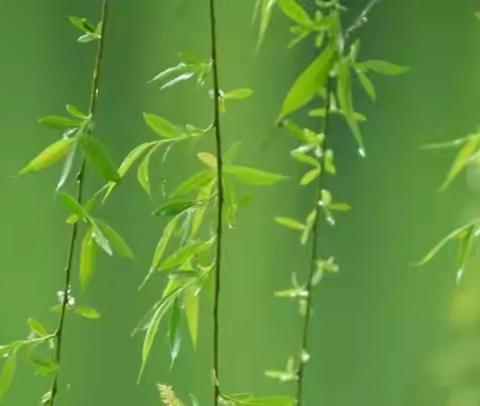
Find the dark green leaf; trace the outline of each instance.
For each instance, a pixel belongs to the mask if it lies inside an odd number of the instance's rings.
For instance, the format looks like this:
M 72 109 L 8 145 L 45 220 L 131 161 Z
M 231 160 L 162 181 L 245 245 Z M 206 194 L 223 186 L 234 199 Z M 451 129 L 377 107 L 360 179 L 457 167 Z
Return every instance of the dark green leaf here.
M 99 140 L 90 135 L 83 138 L 81 144 L 86 158 L 89 164 L 93 166 L 97 173 L 106 181 L 118 182 L 120 178 L 115 165 L 103 146 Z
M 174 216 L 194 207 L 197 205 L 197 201 L 192 200 L 180 199 L 176 199 L 166 203 L 154 211 L 153 214 L 157 216 L 164 217 Z

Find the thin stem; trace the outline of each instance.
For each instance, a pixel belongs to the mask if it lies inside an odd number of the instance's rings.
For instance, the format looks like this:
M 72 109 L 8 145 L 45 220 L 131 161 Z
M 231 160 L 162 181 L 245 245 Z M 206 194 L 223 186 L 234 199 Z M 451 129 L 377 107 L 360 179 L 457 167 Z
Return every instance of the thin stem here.
M 296 394 L 297 406 L 301 406 L 303 402 L 303 394 L 306 359 L 304 355 L 309 354 L 309 339 L 311 320 L 313 308 L 313 285 L 312 281 L 316 268 L 316 262 L 318 254 L 317 250 L 320 219 L 320 211 L 318 207 L 318 203 L 321 198 L 321 192 L 324 186 L 324 170 L 323 170 L 316 187 L 314 205 L 315 203 L 315 216 L 312 230 L 311 253 L 308 276 L 306 287 L 307 296 L 306 301 L 306 306 L 302 336 L 302 341 L 299 358 L 299 365 L 297 373 L 297 389 Z M 327 81 L 326 90 L 327 93 L 326 98 L 325 115 L 323 131 L 325 138 L 323 149 L 326 152 L 328 136 L 330 129 L 331 96 L 332 88 L 332 84 L 333 80 L 330 76 Z M 323 168 L 322 157 L 318 157 L 318 163 Z
M 59 321 L 55 334 L 55 360 L 60 370 L 62 355 L 62 348 L 66 315 L 68 311 L 74 252 L 77 244 L 78 228 L 78 222 L 73 225 L 69 245 L 65 270 L 65 281 Z M 90 95 L 89 113 L 90 119 L 93 122 L 95 116 L 98 97 L 98 93 L 101 67 L 103 58 L 105 39 L 105 32 L 108 14 L 108 0 L 103 0 L 101 16 L 101 35 L 98 43 L 93 75 L 92 80 L 92 87 Z M 81 204 L 83 200 L 84 184 L 86 166 L 86 162 L 84 158 L 80 169 L 76 176 L 76 199 Z M 54 406 L 58 389 L 59 374 L 57 370 L 50 391 L 50 406 Z
M 213 314 L 213 374 L 214 396 L 213 405 L 217 406 L 220 397 L 219 378 L 219 308 L 221 281 L 221 267 L 222 253 L 223 231 L 223 214 L 224 198 L 223 173 L 222 141 L 220 123 L 220 103 L 219 105 L 220 91 L 217 52 L 217 36 L 216 23 L 215 0 L 209 0 L 210 4 L 211 47 L 211 59 L 213 74 L 214 112 L 214 119 L 213 124 L 215 132 L 217 163 L 217 189 L 218 199 L 217 222 L 216 257 Z

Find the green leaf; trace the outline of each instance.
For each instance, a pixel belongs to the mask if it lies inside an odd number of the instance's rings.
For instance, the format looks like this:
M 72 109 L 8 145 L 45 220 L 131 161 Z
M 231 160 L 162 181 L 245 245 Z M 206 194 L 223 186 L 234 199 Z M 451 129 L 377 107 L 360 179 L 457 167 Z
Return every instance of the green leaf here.
M 217 157 L 212 154 L 204 152 L 200 152 L 202 153 L 198 153 L 197 156 L 202 163 L 211 168 L 216 168 L 217 166 Z
M 445 190 L 451 183 L 459 174 L 469 163 L 472 157 L 477 153 L 480 146 L 480 136 L 474 136 L 468 139 L 468 140 L 460 150 L 457 155 L 450 169 L 444 182 L 441 187 L 441 190 Z
M 27 322 L 30 329 L 33 333 L 39 337 L 44 337 L 49 335 L 47 334 L 49 334 L 44 326 L 38 321 L 34 319 L 30 318 L 29 318 Z
M 63 204 L 63 206 L 73 214 L 74 214 L 81 218 L 85 218 L 88 217 L 88 214 L 84 207 L 80 204 L 78 202 L 75 198 L 68 193 L 66 192 L 60 192 L 57 197 L 59 202 Z
M 20 175 L 28 173 L 38 172 L 51 166 L 57 162 L 65 156 L 69 152 L 73 142 L 74 142 L 72 138 L 63 138 L 58 141 L 52 144 L 45 149 L 36 157 L 25 166 L 19 173 Z
M 151 155 L 149 152 L 142 161 L 138 167 L 137 173 L 137 177 L 138 181 L 141 186 L 150 197 L 151 193 L 151 190 L 149 170 Z
M 405 67 L 394 64 L 389 62 L 378 60 L 371 60 L 360 63 L 356 65 L 360 67 L 368 70 L 372 70 L 376 72 L 384 75 L 395 76 L 403 74 L 409 71 L 410 69 L 409 67 Z
M 365 155 L 365 150 L 361 133 L 355 115 L 353 107 L 352 94 L 350 71 L 351 66 L 351 62 L 349 58 L 345 58 L 337 64 L 337 94 L 339 103 L 343 111 L 344 111 L 346 120 L 359 146 L 359 152 L 362 157 Z
M 235 142 L 226 150 L 223 157 L 226 164 L 230 164 L 234 162 L 236 159 L 238 155 L 243 144 L 240 142 Z
M 16 352 L 12 352 L 8 357 L 4 365 L 2 372 L 0 376 L 0 400 L 1 402 L 4 398 L 13 381 L 13 379 L 16 369 Z
M 80 253 L 79 274 L 81 288 L 85 288 L 90 280 L 94 272 L 95 267 L 96 251 L 96 246 L 95 242 L 93 238 L 93 234 L 90 228 L 85 235 L 82 241 Z
M 114 251 L 121 256 L 125 258 L 133 260 L 135 257 L 131 249 L 128 244 L 122 236 L 112 227 L 104 222 L 97 219 L 96 221 L 103 232 L 105 236 L 111 244 Z
M 31 355 L 28 357 L 28 361 L 37 368 L 36 375 L 41 376 L 52 376 L 58 369 L 58 364 L 54 360 L 46 358 Z
M 97 173 L 106 181 L 118 182 L 120 178 L 115 165 L 107 153 L 105 149 L 99 140 L 90 135 L 83 138 L 81 144 L 88 163 L 92 165 Z
M 275 217 L 275 222 L 287 228 L 295 230 L 302 231 L 305 229 L 305 225 L 296 220 L 286 217 Z
M 246 184 L 255 185 L 266 185 L 275 184 L 288 178 L 282 175 L 276 174 L 255 169 L 247 167 L 232 165 L 226 165 L 223 169 L 224 173 L 234 176 L 238 180 Z
M 179 353 L 181 344 L 180 323 L 180 309 L 178 299 L 175 299 L 173 302 L 167 334 L 169 339 L 170 345 L 170 355 L 171 359 L 170 368 L 172 368 Z
M 329 46 L 316 58 L 296 80 L 286 96 L 279 118 L 280 120 L 304 106 L 317 94 L 319 90 L 323 88 L 328 78 L 332 66 L 336 59 L 337 55 L 336 50 L 334 46 Z
M 248 98 L 253 94 L 253 90 L 246 88 L 240 88 L 242 89 L 237 89 L 223 94 L 223 99 L 228 100 L 240 100 Z
M 172 268 L 180 266 L 195 256 L 200 254 L 210 249 L 214 242 L 214 238 L 204 242 L 196 242 L 188 244 L 179 249 L 166 258 L 164 262 L 160 266 L 160 270 L 163 271 L 168 270 Z
M 67 117 L 58 116 L 52 115 L 41 118 L 38 122 L 42 124 L 53 128 L 78 128 L 82 126 L 82 122 L 77 120 L 73 120 Z
M 270 22 L 271 18 L 272 10 L 277 0 L 258 0 L 260 9 L 260 27 L 257 48 L 262 44 Z
M 189 331 L 193 346 L 195 347 L 197 342 L 198 332 L 199 308 L 199 296 L 196 289 L 193 289 L 189 291 L 190 294 L 186 295 L 183 299 L 183 303 L 188 326 Z
M 453 240 L 458 239 L 465 235 L 468 230 L 473 226 L 477 225 L 479 223 L 480 219 L 477 219 L 463 226 L 456 229 L 449 234 L 444 238 L 425 255 L 426 256 L 416 263 L 417 266 L 422 266 L 431 261 L 446 244 Z
M 316 168 L 309 171 L 302 177 L 300 181 L 300 185 L 305 186 L 309 184 L 315 180 L 320 176 L 321 172 L 320 168 Z
M 180 128 L 170 122 L 166 119 L 162 117 L 155 114 L 147 113 L 143 113 L 144 119 L 148 126 L 156 133 L 162 137 L 167 138 L 175 138 L 181 135 L 181 131 Z
M 67 104 L 66 107 L 67 112 L 71 114 L 73 116 L 81 119 L 84 120 L 88 118 L 88 115 L 80 110 L 79 108 L 73 105 L 69 104 Z
M 99 247 L 109 255 L 113 255 L 113 252 L 110 246 L 110 242 L 109 241 L 105 236 L 100 228 L 94 219 L 90 218 L 89 217 L 89 221 L 92 227 L 92 234 L 93 238 Z
M 177 215 L 197 205 L 197 201 L 193 200 L 181 199 L 175 199 L 168 202 L 163 205 L 154 211 L 153 214 L 160 217 L 167 217 Z
M 172 193 L 170 197 L 173 198 L 179 197 L 201 188 L 207 185 L 211 181 L 215 178 L 216 174 L 214 170 L 210 169 L 206 169 L 199 172 L 182 182 Z
M 123 178 L 134 163 L 145 153 L 151 148 L 158 145 L 159 141 L 144 143 L 132 149 L 123 161 L 118 169 L 119 178 Z M 103 204 L 106 201 L 118 183 L 116 182 L 109 182 L 107 190 L 102 200 Z
M 356 73 L 359 79 L 360 83 L 367 94 L 371 99 L 374 103 L 376 100 L 376 92 L 375 88 L 373 84 L 366 74 L 361 71 L 362 70 L 355 69 Z
M 297 1 L 293 0 L 278 0 L 278 4 L 285 15 L 295 22 L 301 25 L 306 26 L 312 26 L 313 22 L 309 15 Z
M 169 301 L 164 301 L 155 311 L 152 317 L 148 323 L 143 345 L 142 350 L 142 361 L 140 370 L 137 382 L 140 382 L 142 376 L 151 350 L 159 329 L 161 321 L 167 312 L 169 308 Z
M 75 306 L 73 309 L 73 313 L 74 313 L 88 319 L 97 320 L 101 318 L 101 316 L 99 312 L 95 309 L 89 307 L 79 306 Z
M 88 33 L 95 33 L 96 31 L 95 27 L 88 22 L 86 18 L 74 16 L 70 16 L 72 17 L 69 17 L 70 22 L 76 27 L 81 30 Z

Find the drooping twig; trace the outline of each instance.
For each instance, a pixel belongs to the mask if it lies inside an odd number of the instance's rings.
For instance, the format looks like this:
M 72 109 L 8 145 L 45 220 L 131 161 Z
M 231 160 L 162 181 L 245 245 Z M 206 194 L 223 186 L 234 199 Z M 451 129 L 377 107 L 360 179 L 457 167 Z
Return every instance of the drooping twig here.
M 62 299 L 59 322 L 55 334 L 55 362 L 60 370 L 62 357 L 62 348 L 66 314 L 68 309 L 70 298 L 70 289 L 73 263 L 73 259 L 77 243 L 78 229 L 78 223 L 73 223 L 68 251 L 65 272 L 65 284 L 62 293 Z M 101 31 L 98 43 L 95 63 L 92 80 L 92 87 L 90 95 L 90 101 L 88 113 L 92 123 L 95 117 L 98 96 L 100 73 L 104 51 L 105 37 L 105 33 L 109 8 L 108 0 L 103 0 L 101 18 Z M 86 168 L 86 161 L 84 159 L 76 176 L 76 199 L 80 204 L 83 199 L 83 193 Z M 57 370 L 53 380 L 50 392 L 50 405 L 54 406 L 58 390 L 59 375 Z

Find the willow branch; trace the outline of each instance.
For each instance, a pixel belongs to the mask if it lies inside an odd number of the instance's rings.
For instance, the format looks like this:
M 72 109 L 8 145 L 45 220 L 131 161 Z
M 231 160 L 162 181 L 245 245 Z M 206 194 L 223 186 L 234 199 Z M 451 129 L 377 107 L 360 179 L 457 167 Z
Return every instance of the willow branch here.
M 215 269 L 215 282 L 214 293 L 213 316 L 213 387 L 214 397 L 213 404 L 217 406 L 220 397 L 219 378 L 219 360 L 220 356 L 219 343 L 219 308 L 221 281 L 221 270 L 223 231 L 224 188 L 223 183 L 223 168 L 222 145 L 220 114 L 220 106 L 219 102 L 220 96 L 220 90 L 218 69 L 217 46 L 217 38 L 215 0 L 210 0 L 210 6 L 211 46 L 211 59 L 213 74 L 214 110 L 214 120 L 213 122 L 215 134 L 217 162 L 217 190 L 218 198 L 217 221 L 217 229 Z
M 72 228 L 65 269 L 65 281 L 59 321 L 55 334 L 55 360 L 59 369 L 62 361 L 62 349 L 65 325 L 66 314 L 68 310 L 73 263 L 73 259 L 78 239 L 78 221 L 72 227 Z M 92 87 L 90 95 L 89 113 L 90 119 L 93 123 L 96 112 L 101 67 L 103 58 L 105 39 L 105 32 L 108 14 L 108 0 L 103 0 L 101 18 L 101 29 L 100 38 L 98 43 L 93 75 L 92 80 Z M 76 176 L 76 199 L 80 204 L 83 200 L 83 196 L 86 162 L 84 158 L 80 169 Z M 57 370 L 51 387 L 50 396 L 51 394 L 50 406 L 54 406 L 58 390 L 59 375 Z
M 313 284 L 312 280 L 316 270 L 316 262 L 318 255 L 318 240 L 320 220 L 320 210 L 317 203 L 321 200 L 321 192 L 324 187 L 324 182 L 325 170 L 323 170 L 320 176 L 316 187 L 314 204 L 315 210 L 315 216 L 312 229 L 311 250 L 311 255 L 309 263 L 309 269 L 306 287 L 307 297 L 302 336 L 302 342 L 300 351 L 297 375 L 297 385 L 296 396 L 297 406 L 302 406 L 304 393 L 304 388 L 305 366 L 306 365 L 305 354 L 309 354 L 309 340 L 311 320 L 313 311 Z M 325 137 L 323 148 L 325 152 L 327 149 L 327 142 L 330 129 L 331 96 L 333 80 L 330 76 L 327 81 L 326 89 L 327 93 L 326 97 L 325 114 L 323 133 Z M 319 166 L 323 168 L 322 156 L 317 158 Z

